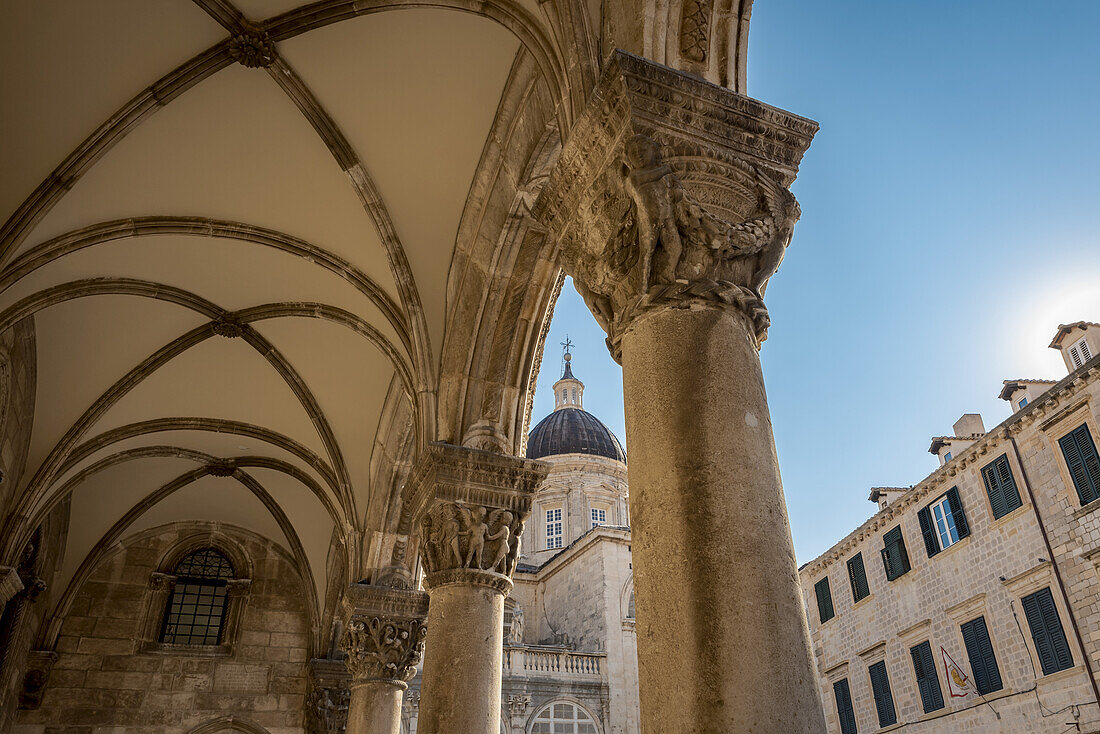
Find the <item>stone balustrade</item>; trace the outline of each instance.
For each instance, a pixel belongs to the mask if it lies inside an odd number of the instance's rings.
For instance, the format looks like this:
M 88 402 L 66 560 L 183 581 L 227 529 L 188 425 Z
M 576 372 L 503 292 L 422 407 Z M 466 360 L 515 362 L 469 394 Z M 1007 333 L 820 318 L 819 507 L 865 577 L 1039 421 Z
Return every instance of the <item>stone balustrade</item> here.
M 607 675 L 606 653 L 596 652 L 576 652 L 553 646 L 510 646 L 504 648 L 503 667 L 506 676 L 516 676 L 563 679 L 605 680 Z

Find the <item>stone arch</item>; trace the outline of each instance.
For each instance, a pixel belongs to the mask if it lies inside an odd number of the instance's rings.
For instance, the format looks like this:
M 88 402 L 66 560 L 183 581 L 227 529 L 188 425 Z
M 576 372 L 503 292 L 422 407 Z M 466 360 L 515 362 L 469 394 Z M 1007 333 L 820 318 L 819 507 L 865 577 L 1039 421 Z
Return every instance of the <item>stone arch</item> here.
M 600 734 L 603 730 L 600 718 L 585 704 L 575 697 L 567 695 L 560 695 L 534 709 L 533 713 L 526 723 L 525 731 L 529 734 L 537 734 L 536 727 L 539 722 L 538 717 L 551 710 L 553 706 L 561 704 L 568 704 L 588 718 L 595 730 L 596 734 Z M 560 731 L 557 729 L 548 729 L 546 731 Z M 588 723 L 582 721 L 578 718 L 577 723 Z
M 623 587 L 620 593 L 620 606 L 622 619 L 635 619 L 635 606 L 634 583 L 633 574 L 631 574 L 624 583 Z
M 215 528 L 206 528 L 181 539 L 163 555 L 157 566 L 157 572 L 172 574 L 178 564 L 188 555 L 204 548 L 212 548 L 224 554 L 233 566 L 234 576 L 238 578 L 252 578 L 254 571 L 252 559 L 244 549 L 241 543 L 227 534 Z
M 267 729 L 251 720 L 236 716 L 225 716 L 199 725 L 190 730 L 187 734 L 218 734 L 224 732 L 238 732 L 242 734 L 269 734 Z

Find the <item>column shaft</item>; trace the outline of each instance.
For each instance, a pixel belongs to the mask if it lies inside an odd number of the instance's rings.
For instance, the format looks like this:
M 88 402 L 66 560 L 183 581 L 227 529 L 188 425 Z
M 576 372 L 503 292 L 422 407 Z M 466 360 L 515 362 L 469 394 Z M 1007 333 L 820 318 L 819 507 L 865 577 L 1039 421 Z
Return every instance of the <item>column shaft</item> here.
M 423 669 L 421 705 L 418 734 L 448 734 L 460 732 L 472 734 L 499 734 L 501 701 L 504 594 L 497 589 L 463 583 L 454 583 L 434 588 L 430 592 L 426 648 L 428 652 Z
M 370 681 L 352 684 L 350 702 L 348 711 L 347 734 L 401 734 L 401 718 L 403 694 L 407 687 L 404 683 L 385 681 Z
M 627 431 L 631 441 L 629 470 L 642 716 L 645 734 L 749 732 L 815 733 L 825 731 L 815 686 L 809 643 L 761 370 L 751 323 L 736 309 L 715 307 L 698 309 L 661 309 L 639 318 L 622 338 Z

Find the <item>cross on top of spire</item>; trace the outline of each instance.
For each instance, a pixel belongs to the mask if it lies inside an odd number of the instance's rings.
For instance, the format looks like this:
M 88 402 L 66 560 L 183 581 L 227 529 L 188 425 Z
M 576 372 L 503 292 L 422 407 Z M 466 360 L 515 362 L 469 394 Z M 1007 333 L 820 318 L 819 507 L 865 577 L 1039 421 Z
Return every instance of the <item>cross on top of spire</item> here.
M 555 396 L 555 410 L 569 407 L 582 408 L 583 384 L 573 375 L 571 367 L 572 349 L 575 345 L 567 335 L 564 341 L 559 343 L 563 349 L 561 378 L 554 384 Z

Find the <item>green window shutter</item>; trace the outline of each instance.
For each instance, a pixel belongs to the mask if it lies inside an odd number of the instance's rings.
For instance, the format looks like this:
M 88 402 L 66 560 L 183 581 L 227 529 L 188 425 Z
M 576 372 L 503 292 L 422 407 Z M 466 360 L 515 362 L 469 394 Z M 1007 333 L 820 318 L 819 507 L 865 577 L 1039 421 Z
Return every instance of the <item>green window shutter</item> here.
M 929 507 L 924 507 L 918 511 L 917 515 L 920 528 L 928 557 L 931 558 L 941 551 L 934 531 L 933 524 Z
M 870 595 L 863 558 L 861 553 L 857 553 L 854 557 L 848 560 L 847 564 L 849 576 L 853 597 L 853 601 L 857 602 Z
M 982 469 L 982 474 L 992 511 L 995 519 L 1002 517 L 1022 505 L 1021 499 L 1013 477 L 1009 463 L 1006 455 L 1002 455 Z
M 880 661 L 868 668 L 879 725 L 879 727 L 885 727 L 896 723 L 896 714 L 885 661 Z
M 993 649 L 984 617 L 979 617 L 962 625 L 961 630 L 978 694 L 982 695 L 1001 690 L 1003 685 L 995 655 Z
M 1037 654 L 1040 660 L 1043 675 L 1048 675 L 1073 666 L 1073 660 L 1052 595 L 1048 587 L 1021 599 Z
M 831 592 L 828 577 L 824 577 L 815 584 L 815 590 L 819 613 L 819 619 L 822 624 L 835 616 L 831 596 Z
M 1100 458 L 1087 425 L 1083 424 L 1058 441 L 1060 446 L 1076 490 L 1082 505 L 1086 504 L 1100 497 Z
M 947 498 L 954 522 L 960 539 L 967 537 L 970 533 L 968 522 L 963 508 L 957 487 L 951 487 L 947 493 Z
M 834 683 L 833 688 L 838 712 L 841 734 L 857 734 L 856 724 L 849 686 L 847 679 L 843 679 Z
M 934 660 L 929 642 L 926 641 L 910 649 L 912 661 L 925 714 L 945 707 L 939 683 Z
M 902 534 L 901 527 L 897 526 L 883 535 L 884 547 L 881 551 L 888 580 L 894 580 L 910 570 L 910 565 Z

